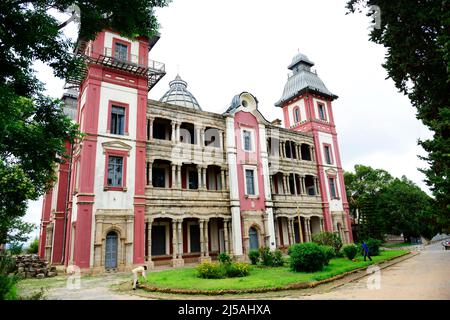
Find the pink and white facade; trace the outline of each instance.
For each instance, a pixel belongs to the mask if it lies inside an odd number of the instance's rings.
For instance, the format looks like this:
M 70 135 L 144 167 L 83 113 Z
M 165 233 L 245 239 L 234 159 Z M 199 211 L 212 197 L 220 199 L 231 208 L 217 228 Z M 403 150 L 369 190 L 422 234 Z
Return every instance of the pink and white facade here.
M 283 108 L 285 128 L 266 120 L 258 110 L 258 100 L 247 91 L 235 96 L 227 111 L 222 114 L 203 111 L 179 76 L 171 82 L 171 88 L 160 101 L 148 100 L 147 93 L 164 74 L 164 66 L 149 59 L 149 52 L 155 42 L 147 38 L 126 39 L 111 31 L 103 31 L 92 41 L 79 43 L 78 54 L 86 60 L 86 73 L 78 79 L 71 79 L 78 87 L 78 96 L 65 101 L 77 102 L 73 117 L 85 136 L 75 144 L 66 146 L 72 160 L 58 168 L 59 179 L 54 188 L 45 195 L 42 213 L 40 255 L 54 264 L 75 265 L 86 271 L 125 270 L 139 264 L 155 265 L 169 263 L 177 267 L 188 261 L 201 261 L 213 259 L 221 252 L 228 252 L 237 259 L 244 259 L 250 249 L 263 246 L 285 248 L 296 242 L 310 241 L 312 234 L 325 230 L 339 232 L 345 242 L 352 242 L 349 217 L 331 102 L 337 97 L 320 88 L 312 87 L 306 80 L 290 82 L 302 72 L 311 72 L 297 67 L 312 64 L 305 56 L 294 58 L 291 77 L 277 106 Z

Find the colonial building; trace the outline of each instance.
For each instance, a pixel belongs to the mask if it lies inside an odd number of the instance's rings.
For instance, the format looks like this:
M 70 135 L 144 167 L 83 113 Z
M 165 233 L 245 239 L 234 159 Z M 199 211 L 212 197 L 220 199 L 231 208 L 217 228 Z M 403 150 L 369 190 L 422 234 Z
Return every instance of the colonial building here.
M 265 246 L 286 249 L 290 244 L 310 241 L 313 234 L 326 230 L 339 233 L 344 242 L 352 242 L 349 214 L 331 102 L 338 97 L 331 93 L 311 68 L 314 64 L 304 54 L 297 54 L 288 67 L 292 72 L 275 107 L 282 108 L 284 115 L 284 128 L 279 120 L 269 121 L 258 111 L 258 99 L 248 91 L 233 96 L 229 105 L 223 102 L 228 109 L 222 114 L 205 111 L 188 89 L 187 83 L 177 75 L 160 101 L 148 100 L 147 94 L 165 73 L 163 64 L 149 60 L 149 52 L 158 39 L 126 39 L 111 31 L 103 31 L 92 41 L 79 41 L 76 53 L 84 59 L 86 67 L 79 77 L 67 80 L 77 88 L 65 94 L 66 112 L 79 124 L 83 137 L 73 145 L 67 144 L 70 160 L 58 167 L 58 182 L 45 196 L 43 204 L 39 255 L 55 264 L 74 265 L 89 271 L 126 270 L 137 264 L 181 266 L 185 263 L 209 260 L 226 251 L 236 259 L 245 259 L 249 250 Z

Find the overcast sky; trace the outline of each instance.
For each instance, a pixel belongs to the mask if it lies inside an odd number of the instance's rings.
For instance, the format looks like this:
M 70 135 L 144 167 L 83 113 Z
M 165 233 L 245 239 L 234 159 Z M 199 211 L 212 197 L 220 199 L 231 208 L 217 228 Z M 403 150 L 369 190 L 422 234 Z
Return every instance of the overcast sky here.
M 398 177 L 405 175 L 419 185 L 423 190 L 429 192 L 417 167 L 425 167 L 426 163 L 417 158 L 418 153 L 424 155 L 424 150 L 417 145 L 417 140 L 431 137 L 430 132 L 415 117 L 415 111 L 407 97 L 397 91 L 392 80 L 386 80 L 387 74 L 382 65 L 386 49 L 368 41 L 370 20 L 363 14 L 346 15 L 345 0 L 285 0 L 279 1 L 257 0 L 173 0 L 168 7 L 155 10 L 160 23 L 161 38 L 149 54 L 151 59 L 165 63 L 167 75 L 149 92 L 149 98 L 159 100 L 169 87 L 168 82 L 174 79 L 177 73 L 188 83 L 188 88 L 205 111 L 222 112 L 228 107 L 233 96 L 247 90 L 258 98 L 260 110 L 268 120 L 282 119 L 282 111 L 273 105 L 281 97 L 288 73 L 287 67 L 296 53 L 301 52 L 314 62 L 318 74 L 329 90 L 340 97 L 332 103 L 344 170 L 351 170 L 356 163 L 384 169 Z M 38 77 L 47 84 L 48 95 L 61 98 L 64 82 L 53 77 L 51 69 L 37 63 Z M 30 203 L 26 219 L 39 225 L 42 199 Z M 76 39 L 77 26 L 72 23 L 65 30 L 66 35 Z

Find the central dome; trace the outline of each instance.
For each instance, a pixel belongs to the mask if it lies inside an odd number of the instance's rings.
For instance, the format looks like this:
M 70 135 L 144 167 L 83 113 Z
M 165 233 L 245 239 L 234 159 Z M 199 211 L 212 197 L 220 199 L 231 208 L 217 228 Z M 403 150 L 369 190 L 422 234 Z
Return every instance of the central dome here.
M 177 74 L 176 78 L 169 83 L 170 89 L 164 94 L 160 100 L 162 102 L 190 108 L 197 110 L 202 110 L 198 103 L 196 99 L 187 89 L 187 82 L 181 79 L 181 77 Z

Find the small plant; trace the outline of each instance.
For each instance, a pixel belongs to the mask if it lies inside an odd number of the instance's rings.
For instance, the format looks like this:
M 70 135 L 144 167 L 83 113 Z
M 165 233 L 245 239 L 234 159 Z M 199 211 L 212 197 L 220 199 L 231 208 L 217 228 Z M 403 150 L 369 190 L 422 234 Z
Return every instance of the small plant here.
M 32 254 L 36 254 L 38 253 L 39 243 L 39 238 L 38 240 L 37 238 L 32 241 L 27 249 L 27 253 Z
M 365 242 L 367 245 L 369 250 L 369 254 L 372 256 L 377 256 L 381 253 L 379 253 L 379 248 L 382 242 L 383 241 L 376 239 L 370 238 L 365 241 Z
M 225 265 L 226 275 L 226 276 L 231 278 L 234 277 L 244 277 L 249 275 L 249 265 L 245 263 L 237 262 L 231 262 L 233 263 L 228 263 Z
M 276 249 L 273 254 L 273 266 L 278 267 L 283 266 L 284 264 L 283 254 L 281 250 L 277 249 Z
M 226 270 L 223 264 L 207 262 L 204 262 L 197 266 L 197 268 L 198 276 L 202 278 L 209 279 L 218 279 L 225 278 L 226 276 Z
M 273 262 L 274 257 L 273 254 L 268 247 L 264 247 L 259 249 L 260 255 L 260 257 L 262 265 L 271 267 L 274 263 Z
M 219 262 L 224 264 L 232 262 L 231 261 L 231 257 L 226 253 L 220 253 L 218 257 Z
M 329 246 L 321 246 L 322 250 L 324 251 L 325 257 L 325 265 L 328 265 L 330 260 L 335 257 L 335 251 L 333 247 Z
M 248 256 L 250 260 L 252 265 L 256 265 L 259 261 L 260 257 L 260 253 L 259 250 L 253 249 L 254 250 L 250 250 Z
M 313 235 L 313 242 L 318 244 L 319 245 L 333 246 L 335 253 L 335 255 L 338 255 L 341 249 L 343 244 L 341 239 L 339 235 L 337 233 L 331 232 L 320 232 L 320 233 Z
M 288 251 L 290 258 L 290 266 L 292 270 L 297 271 L 313 272 L 322 270 L 324 265 L 326 261 L 326 257 L 324 251 L 320 246 L 315 243 L 304 243 L 300 244 L 296 244 L 290 247 Z
M 349 260 L 353 260 L 355 257 L 358 251 L 358 247 L 356 245 L 352 244 L 351 244 L 343 247 L 343 251 L 345 255 Z

